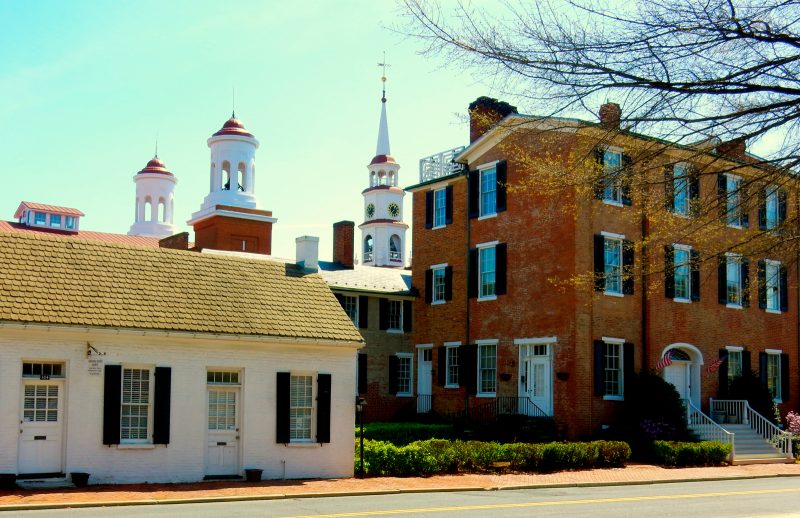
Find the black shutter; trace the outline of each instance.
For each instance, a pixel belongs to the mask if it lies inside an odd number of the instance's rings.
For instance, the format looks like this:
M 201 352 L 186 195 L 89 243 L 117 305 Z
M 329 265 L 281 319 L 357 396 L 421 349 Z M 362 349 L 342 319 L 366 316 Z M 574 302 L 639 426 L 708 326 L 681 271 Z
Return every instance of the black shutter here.
M 700 183 L 699 173 L 696 168 L 692 167 L 689 174 L 689 190 L 690 212 L 693 215 L 697 215 L 699 209 Z
M 399 361 L 397 355 L 390 355 L 389 358 L 389 395 L 396 395 L 398 390 L 398 367 Z
M 368 354 L 360 353 L 357 355 L 358 361 L 357 365 L 358 371 L 357 375 L 358 379 L 358 385 L 357 389 L 359 394 L 366 394 L 368 389 Z
M 389 327 L 389 300 L 384 298 L 379 298 L 379 330 L 387 330 Z
M 330 443 L 331 417 L 331 374 L 319 374 L 317 381 L 317 427 L 317 443 Z
M 503 160 L 497 163 L 496 168 L 497 187 L 496 196 L 496 211 L 499 212 L 505 211 L 507 207 L 507 162 Z
M 445 269 L 445 300 L 448 301 L 452 300 L 452 283 L 453 271 L 451 266 L 447 266 Z
M 107 445 L 120 444 L 121 395 L 122 369 L 121 365 L 105 365 L 104 382 L 103 424 L 103 444 Z
M 751 357 L 751 353 L 747 350 L 742 350 L 742 373 L 746 375 L 752 373 Z
M 632 381 L 635 375 L 635 363 L 634 344 L 626 341 L 623 346 L 623 394 L 626 394 L 628 387 L 632 387 L 633 385 Z
M 632 158 L 626 154 L 622 154 L 622 168 L 619 180 L 620 182 L 621 198 L 623 205 L 629 206 L 632 204 L 631 193 L 631 187 L 633 176 Z
M 741 260 L 741 266 L 742 292 L 741 301 L 742 307 L 750 307 L 750 290 L 749 267 L 749 259 L 744 257 Z
M 717 178 L 718 198 L 718 202 L 719 216 L 723 222 L 727 222 L 727 176 L 723 173 L 719 173 Z
M 290 372 L 277 372 L 276 399 L 276 443 L 281 443 L 285 444 L 290 442 Z
M 594 149 L 594 159 L 597 165 L 597 175 L 593 187 L 593 191 L 595 199 L 603 199 L 605 174 L 604 165 L 604 150 L 601 146 Z
M 463 347 L 463 355 L 461 349 L 459 352 L 459 384 L 464 383 L 468 395 L 477 395 L 477 347 L 474 343 Z
M 695 250 L 690 250 L 690 265 L 691 275 L 690 280 L 691 296 L 691 300 L 695 302 L 700 301 L 700 288 L 701 284 L 700 271 L 700 254 Z
M 467 281 L 468 289 L 468 296 L 475 299 L 478 295 L 478 249 L 469 249 L 469 256 L 468 283 Z
M 406 300 L 402 302 L 403 306 L 402 313 L 403 331 L 407 333 L 412 332 L 413 315 L 412 304 L 411 300 Z
M 495 248 L 496 268 L 495 266 L 496 276 L 495 293 L 498 295 L 503 295 L 507 293 L 507 243 L 499 243 Z
M 779 286 L 780 294 L 779 292 L 780 302 L 780 312 L 788 312 L 788 281 L 787 270 L 785 266 L 781 266 L 779 270 Z
M 759 352 L 759 372 L 761 384 L 765 387 L 767 387 L 767 354 L 764 352 Z
M 480 175 L 480 171 L 470 171 L 468 175 L 468 212 L 469 218 L 477 218 L 479 215 L 479 194 L 480 182 L 479 184 Z
M 766 198 L 767 198 L 766 188 L 764 188 L 759 190 L 758 196 L 759 200 L 758 211 L 758 224 L 760 230 L 767 230 Z
M 429 269 L 425 271 L 425 300 L 426 304 L 431 304 L 433 299 L 432 297 L 433 283 L 433 270 Z
M 725 255 L 720 255 L 718 258 L 718 300 L 720 304 L 727 305 L 727 259 Z
M 665 297 L 672 300 L 675 296 L 674 273 L 674 245 L 665 245 L 665 260 L 664 277 Z
M 594 239 L 594 285 L 595 291 L 605 291 L 605 262 L 604 249 L 605 238 L 601 234 L 593 235 Z
M 365 296 L 359 296 L 359 313 L 358 317 L 359 323 L 359 328 L 364 329 L 368 328 L 368 315 L 369 297 Z
M 437 366 L 437 379 L 439 387 L 444 387 L 446 384 L 446 357 L 447 347 L 442 346 L 437 349 L 438 353 Z
M 170 440 L 170 420 L 171 386 L 171 367 L 156 367 L 154 374 L 154 397 L 153 420 L 153 444 L 169 444 Z
M 594 396 L 605 396 L 605 343 L 601 340 L 594 340 Z
M 790 399 L 790 382 L 789 359 L 789 353 L 781 353 L 780 358 L 781 394 L 781 400 L 787 403 Z
M 627 240 L 623 240 L 622 245 L 622 251 L 623 273 L 622 286 L 623 294 L 628 295 L 634 294 L 634 245 L 633 241 Z
M 453 220 L 453 186 L 449 185 L 445 188 L 445 197 L 446 201 L 445 212 L 445 224 L 452 224 Z
M 674 165 L 669 165 L 664 168 L 665 197 L 665 209 L 674 213 L 675 184 L 674 183 Z
M 425 194 L 426 209 L 425 216 L 425 228 L 429 229 L 433 227 L 434 209 L 434 191 L 427 191 Z
M 757 263 L 757 278 L 758 300 L 758 305 L 760 309 L 767 309 L 767 297 L 766 274 L 766 260 L 759 260 Z
M 778 225 L 783 225 L 786 219 L 787 215 L 787 192 L 784 190 L 778 190 Z
M 718 391 L 718 397 L 722 399 L 726 398 L 728 393 L 728 366 L 727 361 L 723 361 L 718 369 L 719 384 Z M 721 359 L 726 358 L 728 354 L 728 350 L 724 349 L 719 349 L 719 358 Z M 743 368 L 743 374 L 747 374 L 744 371 L 744 365 Z
M 743 181 L 740 185 L 740 193 L 739 197 L 740 201 L 738 209 L 741 216 L 741 226 L 744 228 L 749 228 L 749 209 L 750 205 L 748 189 Z

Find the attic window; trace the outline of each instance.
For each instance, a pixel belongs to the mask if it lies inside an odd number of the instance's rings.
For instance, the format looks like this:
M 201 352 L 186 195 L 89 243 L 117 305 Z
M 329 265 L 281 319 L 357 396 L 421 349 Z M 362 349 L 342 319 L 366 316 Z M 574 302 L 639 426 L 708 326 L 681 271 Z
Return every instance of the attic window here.
M 64 227 L 69 230 L 74 230 L 76 227 L 76 218 L 73 216 L 66 216 L 65 219 L 65 223 Z
M 54 214 L 50 214 L 50 227 L 57 228 L 61 228 L 61 215 Z
M 45 225 L 46 223 L 46 214 L 42 212 L 35 212 L 34 215 L 34 224 L 39 225 Z

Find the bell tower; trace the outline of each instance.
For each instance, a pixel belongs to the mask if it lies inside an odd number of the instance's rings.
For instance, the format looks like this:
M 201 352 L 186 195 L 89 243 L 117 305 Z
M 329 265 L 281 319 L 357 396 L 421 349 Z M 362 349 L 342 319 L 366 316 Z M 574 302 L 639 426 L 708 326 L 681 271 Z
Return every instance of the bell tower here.
M 206 141 L 211 153 L 209 194 L 205 197 L 199 211 L 194 213 L 188 223 L 195 229 L 195 247 L 271 254 L 271 225 L 277 221 L 270 211 L 261 210 L 255 194 L 255 155 L 259 142 L 232 113 L 231 118 Z
M 135 220 L 127 235 L 161 238 L 173 235 L 177 232 L 173 222 L 174 196 L 173 192 L 177 179 L 165 166 L 164 162 L 159 159 L 156 151 L 155 156 L 133 178 L 136 185 L 136 203 Z
M 367 167 L 369 172 L 368 187 L 363 191 L 365 220 L 359 227 L 361 231 L 361 248 L 362 264 L 367 266 L 402 267 L 406 264 L 405 249 L 405 237 L 408 225 L 403 222 L 403 203 L 405 192 L 399 185 L 398 173 L 400 166 L 390 154 L 390 150 L 386 104 L 386 65 L 385 61 L 378 66 L 383 67 L 381 109 L 376 152 L 375 156 Z

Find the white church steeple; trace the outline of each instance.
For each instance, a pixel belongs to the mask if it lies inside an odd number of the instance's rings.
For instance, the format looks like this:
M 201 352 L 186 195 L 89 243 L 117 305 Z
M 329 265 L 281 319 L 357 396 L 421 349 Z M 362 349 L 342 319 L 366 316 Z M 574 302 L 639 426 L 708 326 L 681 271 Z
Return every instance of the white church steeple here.
M 176 228 L 173 223 L 174 195 L 173 191 L 177 180 L 173 174 L 166 169 L 164 162 L 159 159 L 156 148 L 155 156 L 147 163 L 146 167 L 139 171 L 133 178 L 136 185 L 136 204 L 135 221 L 127 235 L 162 238 L 176 234 Z
M 398 174 L 400 166 L 390 154 L 385 85 L 386 81 L 385 69 L 388 65 L 384 62 L 379 64 L 383 69 L 383 91 L 377 143 L 375 156 L 367 167 L 369 172 L 368 186 L 363 192 L 365 221 L 360 225 L 361 237 L 362 264 L 372 266 L 402 267 L 406 264 L 405 247 L 405 236 L 408 225 L 403 222 L 403 200 L 406 192 L 399 186 Z

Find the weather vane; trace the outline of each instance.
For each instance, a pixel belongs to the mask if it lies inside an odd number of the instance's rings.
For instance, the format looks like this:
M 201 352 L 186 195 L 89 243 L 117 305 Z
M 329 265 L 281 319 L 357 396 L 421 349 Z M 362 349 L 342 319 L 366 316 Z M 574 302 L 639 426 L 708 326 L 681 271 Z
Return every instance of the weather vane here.
M 386 68 L 392 66 L 386 62 L 385 51 L 383 51 L 383 62 L 379 63 L 378 62 L 378 66 L 382 67 L 383 71 L 382 75 L 381 80 L 383 84 L 382 95 L 382 102 L 386 103 L 385 85 L 387 80 L 386 73 Z

